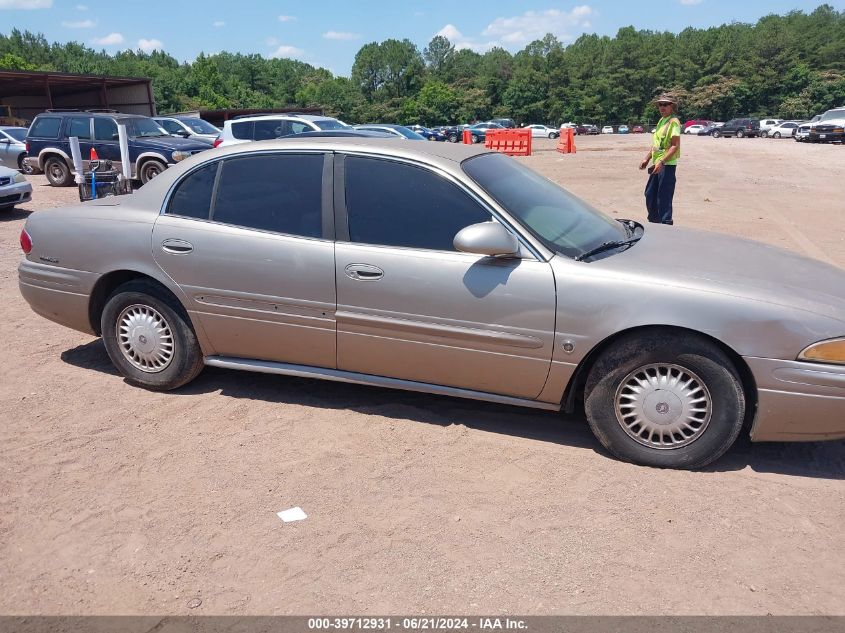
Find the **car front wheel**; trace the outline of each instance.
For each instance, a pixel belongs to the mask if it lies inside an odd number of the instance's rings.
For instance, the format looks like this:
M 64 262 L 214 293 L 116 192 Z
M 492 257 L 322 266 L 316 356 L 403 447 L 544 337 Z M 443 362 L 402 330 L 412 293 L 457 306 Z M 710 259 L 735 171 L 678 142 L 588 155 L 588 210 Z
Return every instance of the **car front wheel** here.
M 718 138 L 722 135 L 721 134 L 718 130 L 714 130 L 711 134 L 712 137 L 714 138 Z
M 781 138 L 781 134 L 780 132 L 776 132 L 772 135 L 774 139 L 779 139 Z
M 145 184 L 163 172 L 167 167 L 165 164 L 157 160 L 149 160 L 142 165 L 139 177 L 142 184 Z
M 158 391 L 163 391 L 175 389 L 193 380 L 203 369 L 203 357 L 196 336 L 182 307 L 167 291 L 150 282 L 137 280 L 122 285 L 109 297 L 101 318 L 102 337 L 109 356 L 115 366 L 130 384 Z
M 448 141 L 452 143 L 456 143 L 458 142 L 458 138 L 457 134 L 450 134 L 448 137 Z
M 618 458 L 641 465 L 668 468 L 690 469 L 703 467 L 720 457 L 735 441 L 742 427 L 745 413 L 745 397 L 739 377 L 730 359 L 715 345 L 694 335 L 653 333 L 625 337 L 599 357 L 589 373 L 585 390 L 585 411 L 591 429 L 603 446 Z
M 763 131 L 761 134 L 762 139 L 763 138 L 767 138 L 768 137 L 768 133 L 767 131 Z M 776 135 L 775 138 L 777 138 Z

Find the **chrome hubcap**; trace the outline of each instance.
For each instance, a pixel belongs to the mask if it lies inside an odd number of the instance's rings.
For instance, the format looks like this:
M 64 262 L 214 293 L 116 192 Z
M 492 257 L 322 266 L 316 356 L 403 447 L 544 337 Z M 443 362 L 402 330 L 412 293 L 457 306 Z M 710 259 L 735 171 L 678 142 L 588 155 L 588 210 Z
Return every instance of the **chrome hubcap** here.
M 157 373 L 163 371 L 173 360 L 174 338 L 170 328 L 163 316 L 152 307 L 138 304 L 129 306 L 122 311 L 117 320 L 117 340 L 124 357 L 135 367 L 147 373 Z
M 657 449 L 673 449 L 688 445 L 700 437 L 708 426 L 712 412 L 712 399 L 706 386 L 698 376 L 684 367 L 672 364 L 653 364 L 638 368 L 629 374 L 622 382 L 616 393 L 615 402 L 616 417 L 623 430 L 633 439 L 644 446 Z

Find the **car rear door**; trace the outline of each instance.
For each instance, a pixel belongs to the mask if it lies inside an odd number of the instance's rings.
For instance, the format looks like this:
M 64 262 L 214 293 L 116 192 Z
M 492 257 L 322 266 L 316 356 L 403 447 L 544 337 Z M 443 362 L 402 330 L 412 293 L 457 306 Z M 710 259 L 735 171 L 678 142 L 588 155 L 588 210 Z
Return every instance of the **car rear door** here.
M 343 370 L 530 399 L 539 396 L 549 372 L 554 338 L 555 288 L 551 265 L 534 257 L 506 259 L 457 252 L 452 244 L 455 234 L 465 226 L 491 220 L 491 210 L 448 175 L 433 168 L 407 162 L 351 154 L 338 157 L 335 200 L 337 232 L 336 256 L 338 368 Z
M 98 154 L 99 158 L 111 160 L 115 169 L 122 170 L 121 159 L 121 154 L 119 144 L 117 123 L 111 117 L 94 117 L 94 146 Z
M 183 290 L 188 299 L 187 309 L 203 328 L 217 356 L 257 359 L 331 368 L 336 366 L 334 243 L 330 193 L 324 196 L 324 187 L 331 188 L 332 170 L 331 153 L 298 151 L 241 154 L 201 165 L 176 184 L 154 228 L 151 245 L 156 262 Z
M 81 156 L 83 165 L 86 169 L 91 158 L 91 151 L 94 146 L 93 141 L 92 116 L 70 116 L 66 118 L 64 126 L 64 137 L 68 139 L 72 137 L 77 137 L 79 141 Z M 73 168 L 72 162 L 70 163 L 71 170 Z M 71 155 L 69 150 L 68 146 L 68 155 Z

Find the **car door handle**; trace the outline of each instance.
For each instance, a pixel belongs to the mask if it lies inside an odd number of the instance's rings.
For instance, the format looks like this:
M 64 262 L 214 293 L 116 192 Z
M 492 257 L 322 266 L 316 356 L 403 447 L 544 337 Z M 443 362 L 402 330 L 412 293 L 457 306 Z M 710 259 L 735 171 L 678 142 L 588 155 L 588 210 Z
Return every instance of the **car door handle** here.
M 178 239 L 167 239 L 162 242 L 161 248 L 165 252 L 180 255 L 191 253 L 193 250 L 193 245 L 186 241 Z
M 375 281 L 383 278 L 384 274 L 383 270 L 375 266 L 367 264 L 350 264 L 345 267 L 345 273 L 350 279 L 362 281 Z

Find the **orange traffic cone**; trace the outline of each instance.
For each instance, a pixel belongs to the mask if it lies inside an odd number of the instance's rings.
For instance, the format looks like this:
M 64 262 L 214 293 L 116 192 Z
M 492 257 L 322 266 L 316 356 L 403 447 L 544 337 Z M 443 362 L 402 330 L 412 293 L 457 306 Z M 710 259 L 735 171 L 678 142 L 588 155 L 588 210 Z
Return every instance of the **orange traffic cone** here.
M 97 153 L 95 148 L 92 148 L 90 154 L 90 159 L 91 161 L 95 161 L 99 160 Z

